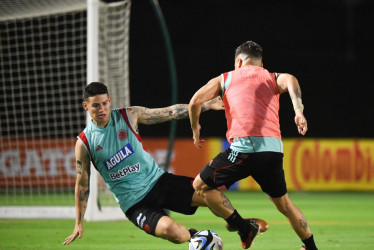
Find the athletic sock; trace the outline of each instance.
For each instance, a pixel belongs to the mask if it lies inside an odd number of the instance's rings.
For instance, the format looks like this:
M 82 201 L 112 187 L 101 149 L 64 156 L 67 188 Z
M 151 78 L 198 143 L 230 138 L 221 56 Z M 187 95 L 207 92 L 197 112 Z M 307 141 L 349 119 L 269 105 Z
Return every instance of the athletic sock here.
M 230 215 L 226 220 L 226 221 L 232 229 L 233 228 L 237 229 L 240 231 L 248 231 L 248 223 L 238 214 L 237 210 L 234 210 L 233 214 Z
M 307 250 L 318 250 L 318 249 L 315 244 L 314 239 L 312 234 L 310 237 L 304 240 L 301 241 L 304 243 Z

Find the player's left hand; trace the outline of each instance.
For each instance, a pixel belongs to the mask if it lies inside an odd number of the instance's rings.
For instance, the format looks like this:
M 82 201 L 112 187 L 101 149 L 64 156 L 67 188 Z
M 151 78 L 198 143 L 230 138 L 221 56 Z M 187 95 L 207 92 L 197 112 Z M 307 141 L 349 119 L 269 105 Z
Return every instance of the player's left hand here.
M 67 245 L 74 241 L 77 237 L 81 238 L 83 235 L 83 225 L 79 226 L 80 225 L 76 225 L 72 234 L 66 238 L 64 242 L 63 241 L 63 245 Z
M 299 113 L 297 113 L 295 117 L 295 122 L 298 129 L 299 134 L 304 135 L 305 135 L 308 129 L 307 123 L 306 119 L 303 114 Z

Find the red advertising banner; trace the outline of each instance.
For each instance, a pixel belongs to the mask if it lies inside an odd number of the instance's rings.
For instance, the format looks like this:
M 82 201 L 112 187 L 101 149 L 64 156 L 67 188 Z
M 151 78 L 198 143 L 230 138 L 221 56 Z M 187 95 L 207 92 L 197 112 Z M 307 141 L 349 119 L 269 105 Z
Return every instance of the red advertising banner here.
M 27 188 L 74 187 L 76 177 L 74 147 L 76 139 L 41 139 L 37 140 L 17 139 L 1 139 L 0 144 L 0 188 L 14 189 Z M 204 165 L 208 162 L 211 145 L 220 145 L 220 140 L 216 139 L 209 140 L 205 143 L 205 147 L 201 150 L 194 147 L 192 139 L 177 139 L 174 144 L 174 150 L 172 154 L 169 171 L 181 175 L 189 176 L 193 177 L 197 175 Z M 161 168 L 165 164 L 167 155 L 168 145 L 168 139 L 164 138 L 150 139 L 143 139 L 143 144 Z
M 334 139 L 284 139 L 284 167 L 288 190 L 351 190 L 374 191 L 374 140 Z M 74 149 L 75 139 L 52 139 L 28 140 L 0 139 L 0 188 L 27 188 L 74 187 L 76 175 Z M 221 138 L 209 138 L 203 144 L 203 148 L 199 149 L 195 148 L 191 138 L 177 138 L 174 143 L 174 150 L 171 156 L 169 171 L 181 175 L 195 177 L 206 164 L 215 156 L 223 150 L 225 139 Z M 143 144 L 161 168 L 166 162 L 168 143 L 168 138 L 143 138 Z M 251 177 L 238 182 L 238 188 L 245 190 L 260 190 L 257 184 Z
M 203 143 L 203 148 L 199 149 L 196 148 L 193 143 L 193 140 L 189 138 L 179 138 L 175 140 L 173 149 L 174 151 L 171 157 L 170 165 L 168 171 L 180 175 L 195 177 L 205 165 L 209 162 L 210 158 L 211 151 L 214 151 L 213 147 L 221 147 L 221 142 L 219 138 L 219 140 L 209 139 Z M 164 138 L 143 138 L 143 143 L 148 152 L 150 153 L 160 167 L 163 167 L 166 161 L 168 146 L 168 139 Z
M 21 140 L 9 139 L 1 139 L 0 150 L 0 188 L 7 188 L 11 189 L 20 188 L 34 188 L 39 187 L 43 188 L 56 187 L 74 187 L 76 174 L 75 167 L 75 159 L 74 150 L 75 140 L 67 139 L 49 139 L 29 140 L 25 139 Z

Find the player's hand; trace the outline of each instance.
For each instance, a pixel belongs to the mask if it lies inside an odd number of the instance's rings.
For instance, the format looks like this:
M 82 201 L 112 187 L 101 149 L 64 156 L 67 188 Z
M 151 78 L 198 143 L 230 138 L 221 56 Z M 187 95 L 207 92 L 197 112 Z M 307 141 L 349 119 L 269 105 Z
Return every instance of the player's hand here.
M 73 233 L 69 236 L 67 237 L 63 243 L 63 245 L 67 245 L 74 241 L 77 237 L 82 238 L 83 234 L 83 225 L 75 225 L 75 227 Z
M 193 127 L 192 131 L 193 129 L 193 138 L 195 147 L 199 148 L 203 148 L 202 147 L 201 143 L 205 140 L 200 140 L 200 131 L 201 127 L 199 123 L 197 126 L 198 127 L 194 129 Z
M 307 123 L 306 119 L 302 113 L 297 113 L 295 117 L 295 123 L 298 129 L 299 134 L 304 135 L 305 135 L 308 129 Z
M 207 106 L 207 109 L 212 110 L 224 110 L 224 105 L 221 97 L 219 96 L 216 97 L 212 99 L 213 100 L 208 101 L 205 103 L 203 104 Z

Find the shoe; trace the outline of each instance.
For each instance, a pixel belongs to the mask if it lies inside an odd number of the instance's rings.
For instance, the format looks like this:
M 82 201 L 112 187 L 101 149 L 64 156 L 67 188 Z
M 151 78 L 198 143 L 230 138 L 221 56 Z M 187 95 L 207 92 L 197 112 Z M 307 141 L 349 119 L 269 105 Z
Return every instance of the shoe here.
M 305 246 L 303 246 L 299 249 L 302 250 L 307 250 Z
M 251 246 L 254 239 L 260 232 L 260 226 L 254 223 L 247 222 L 250 228 L 249 232 L 244 233 L 242 232 L 238 232 L 239 235 L 241 240 L 242 247 L 243 249 L 247 249 Z
M 266 232 L 269 226 L 267 222 L 263 220 L 256 218 L 246 218 L 245 220 L 251 223 L 256 224 L 260 227 L 260 233 Z M 234 227 L 232 227 L 228 224 L 226 224 L 226 226 L 227 230 L 231 232 L 236 231 L 238 231 L 238 229 Z
M 198 231 L 197 230 L 193 228 L 189 228 L 188 230 L 191 236 L 192 239 L 193 235 L 197 233 Z

